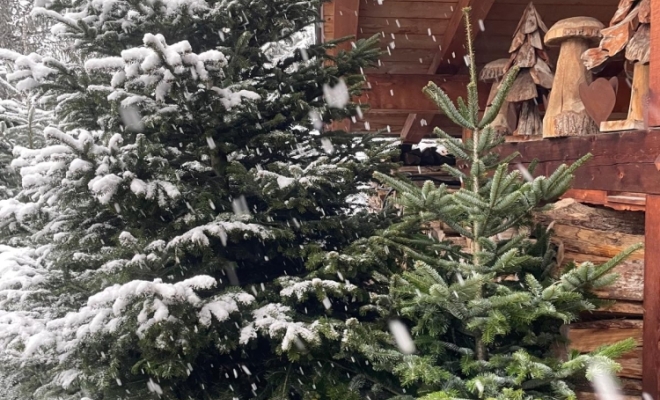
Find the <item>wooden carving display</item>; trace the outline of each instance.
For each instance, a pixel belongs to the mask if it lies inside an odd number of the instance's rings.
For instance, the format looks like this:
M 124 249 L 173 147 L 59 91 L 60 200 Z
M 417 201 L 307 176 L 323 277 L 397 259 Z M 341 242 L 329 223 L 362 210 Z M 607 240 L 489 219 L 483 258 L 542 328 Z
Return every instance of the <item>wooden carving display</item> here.
M 618 80 L 616 77 L 609 81 L 604 78 L 598 78 L 589 85 L 582 83 L 579 88 L 580 97 L 585 107 L 586 112 L 594 121 L 598 126 L 610 116 L 615 106 L 616 100 L 616 92 L 618 85 Z
M 605 121 L 601 123 L 600 130 L 604 132 L 644 129 L 644 100 L 648 94 L 649 78 L 650 38 L 650 0 L 621 0 L 615 14 L 610 22 L 610 26 L 601 30 L 602 38 L 598 47 L 587 50 L 582 56 L 585 65 L 592 70 L 601 69 L 609 59 L 623 53 L 627 61 L 634 64 L 631 101 L 627 118 L 621 121 Z
M 542 122 L 538 105 L 543 103 L 543 98 L 552 87 L 554 78 L 549 59 L 542 41 L 542 37 L 548 30 L 534 6 L 531 2 L 525 10 L 514 34 L 512 43 L 509 50 L 510 56 L 504 72 L 508 71 L 512 66 L 518 66 L 520 71 L 506 99 L 511 105 L 516 116 L 514 123 L 513 135 L 542 135 Z
M 499 89 L 500 83 L 505 74 L 505 70 L 510 60 L 505 58 L 493 61 L 485 65 L 481 72 L 479 77 L 481 81 L 491 84 L 491 88 L 487 103 L 486 112 L 491 106 L 493 100 Z M 516 125 L 516 114 L 512 110 L 513 106 L 509 102 L 505 101 L 500 109 L 499 113 L 490 125 L 499 135 L 510 135 Z
M 547 110 L 543 122 L 543 137 L 577 136 L 597 133 L 599 128 L 587 113 L 585 107 L 580 98 L 579 88 L 582 83 L 590 84 L 593 77 L 581 60 L 581 56 L 593 43 L 597 43 L 601 37 L 600 30 L 604 27 L 602 23 L 591 17 L 575 17 L 558 21 L 547 33 L 544 39 L 545 44 L 549 46 L 561 46 L 552 90 L 549 97 Z

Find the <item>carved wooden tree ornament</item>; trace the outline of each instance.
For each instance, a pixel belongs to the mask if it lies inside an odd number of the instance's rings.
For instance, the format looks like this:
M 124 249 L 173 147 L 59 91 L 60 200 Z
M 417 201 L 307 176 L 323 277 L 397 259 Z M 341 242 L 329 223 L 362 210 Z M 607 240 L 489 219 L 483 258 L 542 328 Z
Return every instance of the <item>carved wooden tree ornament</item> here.
M 604 132 L 644 129 L 644 99 L 648 95 L 649 77 L 650 42 L 650 0 L 621 0 L 615 14 L 610 22 L 610 26 L 601 30 L 602 38 L 598 47 L 587 50 L 582 56 L 585 65 L 592 70 L 599 70 L 611 58 L 623 53 L 626 60 L 634 64 L 631 98 L 627 120 L 615 121 L 605 121 L 601 123 L 600 130 Z
M 550 62 L 543 43 L 542 37 L 548 30 L 534 6 L 531 2 L 525 10 L 516 30 L 509 50 L 510 56 L 504 72 L 508 71 L 512 66 L 518 66 L 520 71 L 506 99 L 511 105 L 516 116 L 514 121 L 509 121 L 514 126 L 513 135 L 542 135 L 542 123 L 540 115 L 539 104 L 543 103 L 543 98 L 552 87 L 554 78 Z
M 592 83 L 592 76 L 581 60 L 581 56 L 593 43 L 597 43 L 601 37 L 600 30 L 605 26 L 596 19 L 588 17 L 575 17 L 558 21 L 547 33 L 544 40 L 545 44 L 549 46 L 561 46 L 552 90 L 549 97 L 547 110 L 543 122 L 543 137 L 577 136 L 591 134 L 599 132 L 598 127 L 587 113 L 580 97 L 579 88 L 581 83 Z
M 494 98 L 498 91 L 501 81 L 505 74 L 505 69 L 509 63 L 509 59 L 503 58 L 491 62 L 485 65 L 482 70 L 479 77 L 481 81 L 492 84 L 487 104 L 486 112 L 491 106 Z M 490 125 L 499 135 L 510 135 L 516 125 L 516 114 L 511 112 L 512 105 L 505 101 L 502 105 L 498 114 Z

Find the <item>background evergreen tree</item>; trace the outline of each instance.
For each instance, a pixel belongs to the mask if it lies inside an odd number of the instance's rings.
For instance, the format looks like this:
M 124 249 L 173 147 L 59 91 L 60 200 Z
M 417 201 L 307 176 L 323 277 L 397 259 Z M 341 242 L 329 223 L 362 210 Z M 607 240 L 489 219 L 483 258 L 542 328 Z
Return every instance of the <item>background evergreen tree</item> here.
M 35 55 L 7 56 L 16 68 L 11 79 L 19 89 L 29 91 L 55 112 L 55 123 L 44 130 L 45 148 L 17 148 L 13 165 L 20 168 L 23 189 L 16 197 L 0 202 L 0 226 L 12 225 L 28 236 L 30 248 L 1 257 L 0 292 L 0 369 L 31 399 L 334 399 L 373 399 L 400 394 L 387 384 L 387 374 L 375 373 L 358 353 L 343 352 L 354 338 L 347 338 L 346 320 L 368 323 L 374 314 L 360 314 L 360 308 L 378 296 L 383 286 L 371 280 L 373 270 L 386 274 L 396 267 L 384 249 L 375 250 L 363 239 L 388 226 L 388 214 L 367 214 L 356 200 L 376 169 L 388 170 L 389 144 L 378 147 L 340 132 L 317 133 L 318 123 L 358 113 L 355 106 L 344 103 L 363 84 L 359 69 L 373 64 L 379 55 L 375 39 L 358 41 L 351 51 L 327 55 L 333 44 L 292 46 L 286 42 L 318 20 L 318 1 L 260 0 L 204 1 L 42 0 L 33 13 L 52 19 L 57 38 L 75 43 L 75 56 L 64 59 Z
M 532 225 L 532 212 L 563 194 L 570 187 L 574 170 L 586 161 L 585 157 L 569 167 L 563 164 L 549 176 L 532 177 L 527 171 L 508 172 L 509 163 L 517 154 L 502 159 L 493 151 L 503 140 L 489 126 L 503 102 L 517 72 L 514 68 L 505 78 L 491 108 L 479 119 L 476 70 L 471 62 L 467 102 L 459 99 L 455 107 L 445 93 L 432 82 L 423 91 L 458 125 L 473 132 L 472 139 L 458 143 L 436 127 L 435 133 L 447 139 L 445 146 L 467 166 L 464 170 L 445 165 L 445 170 L 463 182 L 464 188 L 452 193 L 446 186 L 427 182 L 422 188 L 381 174 L 376 176 L 397 191 L 396 202 L 403 212 L 403 221 L 388 228 L 371 242 L 385 248 L 404 252 L 407 271 L 391 279 L 389 298 L 383 295 L 380 310 L 384 316 L 402 318 L 411 328 L 413 340 L 407 343 L 405 329 L 397 339 L 401 351 L 397 350 L 389 333 L 371 331 L 357 323 L 350 324 L 354 337 L 371 337 L 370 341 L 355 348 L 364 353 L 377 368 L 395 372 L 414 395 L 429 399 L 575 399 L 570 383 L 571 379 L 617 370 L 614 358 L 634 347 L 632 340 L 617 343 L 586 355 L 570 354 L 566 360 L 559 360 L 555 345 L 562 342 L 560 326 L 578 319 L 580 312 L 594 310 L 597 302 L 589 290 L 612 284 L 617 277 L 609 273 L 614 266 L 638 247 L 631 248 L 603 265 L 584 263 L 570 268 L 556 276 L 555 252 L 550 242 L 552 231 Z M 468 240 L 466 247 L 445 240 L 439 241 L 423 232 L 431 222 L 441 221 Z M 472 43 L 468 35 L 468 51 L 473 61 Z M 471 32 L 467 9 L 465 9 L 467 32 Z
M 49 121 L 50 113 L 44 111 L 28 96 L 21 92 L 7 81 L 7 75 L 11 76 L 11 69 L 0 60 L 0 199 L 6 199 L 16 194 L 20 188 L 20 176 L 17 170 L 11 166 L 14 148 L 18 146 L 30 149 L 35 149 L 40 147 L 44 144 L 42 132 Z M 19 56 L 19 54 L 0 49 L 7 56 Z M 3 229 L 4 232 L 0 236 L 9 232 Z

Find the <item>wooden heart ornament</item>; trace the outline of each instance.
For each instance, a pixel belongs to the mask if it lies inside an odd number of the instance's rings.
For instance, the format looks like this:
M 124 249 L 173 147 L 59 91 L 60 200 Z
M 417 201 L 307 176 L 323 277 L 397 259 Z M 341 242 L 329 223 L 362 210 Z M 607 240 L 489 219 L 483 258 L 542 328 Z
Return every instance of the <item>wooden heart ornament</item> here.
M 585 83 L 580 84 L 579 89 L 580 98 L 585 107 L 586 112 L 594 121 L 599 127 L 602 121 L 606 121 L 613 111 L 616 101 L 616 96 L 615 85 L 610 81 L 604 78 L 598 78 L 589 85 Z

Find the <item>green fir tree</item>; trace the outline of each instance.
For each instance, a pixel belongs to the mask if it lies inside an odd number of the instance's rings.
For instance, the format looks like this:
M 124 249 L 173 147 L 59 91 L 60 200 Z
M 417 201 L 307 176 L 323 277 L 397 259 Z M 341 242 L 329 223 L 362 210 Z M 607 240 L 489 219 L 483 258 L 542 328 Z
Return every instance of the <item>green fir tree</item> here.
M 609 271 L 639 246 L 634 246 L 601 266 L 588 262 L 570 267 L 556 275 L 555 252 L 550 242 L 552 231 L 533 224 L 532 213 L 562 195 L 569 187 L 576 169 L 589 159 L 589 155 L 570 166 L 562 165 L 549 176 L 525 177 L 521 171 L 509 172 L 508 167 L 517 154 L 501 159 L 494 150 L 503 140 L 489 126 L 504 100 L 518 70 L 514 67 L 504 79 L 491 108 L 479 119 L 476 67 L 471 61 L 467 102 L 459 98 L 456 107 L 441 89 L 431 82 L 423 90 L 453 122 L 473 132 L 472 138 L 460 144 L 436 127 L 435 133 L 446 139 L 446 147 L 467 167 L 463 169 L 445 166 L 445 170 L 462 181 L 464 187 L 455 192 L 427 181 L 422 188 L 377 172 L 377 178 L 396 190 L 396 203 L 403 212 L 403 221 L 389 227 L 370 242 L 393 252 L 403 251 L 405 272 L 390 278 L 390 295 L 378 298 L 378 309 L 385 317 L 400 318 L 410 329 L 412 343 L 406 343 L 405 332 L 396 339 L 404 344 L 397 349 L 389 332 L 369 330 L 355 321 L 351 326 L 354 337 L 371 337 L 370 341 L 353 349 L 364 353 L 377 368 L 396 373 L 411 395 L 428 400 L 451 399 L 576 399 L 570 384 L 574 379 L 617 370 L 616 358 L 634 347 L 632 339 L 601 348 L 590 354 L 571 354 L 563 361 L 554 351 L 556 344 L 562 342 L 560 327 L 576 320 L 581 312 L 593 310 L 598 302 L 590 291 L 613 283 L 617 277 Z M 442 221 L 468 241 L 466 246 L 428 236 L 423 232 L 431 222 Z M 465 12 L 467 32 L 471 32 L 468 8 Z M 472 43 L 468 34 L 468 53 L 473 61 Z

